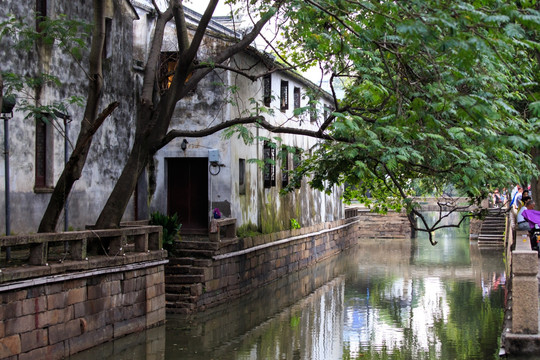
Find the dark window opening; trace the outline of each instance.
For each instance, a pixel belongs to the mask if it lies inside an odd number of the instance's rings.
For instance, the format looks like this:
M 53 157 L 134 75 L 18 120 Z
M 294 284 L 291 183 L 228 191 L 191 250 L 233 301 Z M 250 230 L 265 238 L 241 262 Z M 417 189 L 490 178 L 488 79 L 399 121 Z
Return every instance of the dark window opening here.
M 276 185 L 275 176 L 276 171 L 275 164 L 275 148 L 267 141 L 265 141 L 263 146 L 264 168 L 264 172 L 263 176 L 264 182 L 264 188 L 268 188 L 272 187 Z
M 48 165 L 48 154 L 50 151 L 48 144 L 49 141 L 47 121 L 47 115 L 43 115 L 43 118 L 36 119 L 36 127 L 35 150 L 35 188 L 46 188 L 48 175 L 47 171 Z
M 176 67 L 178 59 L 178 52 L 162 52 L 160 60 L 160 70 L 159 74 L 160 86 L 161 91 L 163 92 L 170 88 L 175 72 Z
M 105 35 L 103 47 L 102 58 L 105 59 L 111 57 L 112 53 L 112 42 L 111 38 L 112 28 L 112 19 L 110 18 L 105 18 Z
M 288 95 L 289 97 L 288 90 L 288 81 L 281 80 L 280 103 L 280 109 L 283 110 L 287 110 L 289 107 L 289 102 Z
M 301 150 L 300 148 L 296 148 L 294 153 L 293 156 L 293 170 L 295 170 L 300 166 L 301 162 Z M 301 183 L 302 179 L 301 180 L 301 175 L 295 173 L 294 181 L 295 187 L 297 189 L 301 187 Z
M 281 155 L 281 159 L 282 179 L 282 188 L 286 187 L 289 183 L 289 170 L 288 155 L 288 151 L 287 149 L 284 145 L 282 148 Z
M 241 195 L 245 195 L 246 191 L 245 186 L 245 159 L 239 159 L 239 180 L 238 178 L 239 186 L 239 194 Z
M 317 121 L 317 110 L 315 101 L 311 101 L 310 104 L 310 122 L 312 122 L 312 123 Z
M 45 0 L 37 0 L 36 3 L 36 31 L 39 32 L 41 31 L 41 24 L 45 19 L 47 15 L 47 1 Z
M 271 76 L 272 75 L 268 74 L 263 77 L 263 100 L 264 106 L 265 106 L 269 107 L 271 103 Z
M 300 108 L 301 102 L 301 97 L 300 88 L 298 87 L 294 87 L 293 94 L 294 109 L 296 109 Z

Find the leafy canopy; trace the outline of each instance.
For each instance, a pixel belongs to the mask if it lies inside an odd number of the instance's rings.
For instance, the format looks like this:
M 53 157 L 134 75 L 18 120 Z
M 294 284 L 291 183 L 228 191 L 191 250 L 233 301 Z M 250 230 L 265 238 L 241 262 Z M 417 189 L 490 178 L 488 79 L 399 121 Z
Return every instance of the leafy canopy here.
M 333 114 L 336 118 L 329 130 L 335 141 L 323 141 L 298 170 L 312 176 L 311 186 L 329 191 L 334 184 L 348 184 L 345 196 L 348 201 L 355 198 L 384 210 L 388 208 L 415 207 L 408 199 L 418 189 L 439 193 L 450 184 L 462 194 L 478 201 L 486 196 L 490 186 L 504 186 L 538 175 L 529 153 L 540 140 L 538 125 L 539 109 L 538 61 L 533 57 L 540 49 L 537 35 L 540 25 L 540 13 L 532 2 L 415 0 L 409 1 L 298 0 L 286 3 L 289 20 L 282 30 L 281 53 L 292 62 L 318 64 L 326 73 L 333 84 L 337 78 L 344 82 L 344 97 L 337 102 Z

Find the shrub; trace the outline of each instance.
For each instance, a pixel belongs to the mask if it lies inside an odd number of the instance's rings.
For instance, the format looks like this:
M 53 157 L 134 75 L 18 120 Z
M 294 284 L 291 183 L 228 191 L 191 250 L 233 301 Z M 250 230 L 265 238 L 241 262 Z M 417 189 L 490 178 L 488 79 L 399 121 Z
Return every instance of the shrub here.
M 177 213 L 171 216 L 163 214 L 157 211 L 152 213 L 150 217 L 150 225 L 158 225 L 162 226 L 163 230 L 163 247 L 169 251 L 173 250 L 173 245 L 182 225 L 179 222 Z

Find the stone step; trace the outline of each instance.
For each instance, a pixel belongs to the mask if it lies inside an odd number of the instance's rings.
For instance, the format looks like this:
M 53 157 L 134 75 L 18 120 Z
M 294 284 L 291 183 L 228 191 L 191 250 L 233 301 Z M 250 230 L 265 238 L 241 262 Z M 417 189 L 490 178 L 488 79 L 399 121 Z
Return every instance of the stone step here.
M 215 251 L 211 250 L 206 250 L 186 249 L 180 249 L 176 251 L 177 256 L 182 257 L 206 258 L 210 259 L 214 255 Z
M 168 258 L 169 262 L 168 265 L 193 265 L 195 258 L 187 257 L 170 257 Z
M 496 229 L 482 229 L 480 232 L 480 234 L 504 234 L 505 231 L 504 230 Z
M 219 243 L 215 242 L 205 241 L 180 241 L 175 244 L 176 249 L 179 250 L 185 250 L 189 249 L 198 250 L 217 250 L 219 247 Z
M 195 309 L 195 303 L 185 302 L 172 302 L 166 301 L 166 307 L 168 312 L 170 308 L 171 309 L 185 309 L 191 312 Z
M 195 303 L 196 299 L 197 298 L 193 296 L 188 293 L 184 294 L 166 294 L 165 301 L 171 303 L 184 302 L 188 303 L 190 302 Z
M 490 240 L 503 239 L 505 238 L 501 235 L 500 234 L 498 235 L 480 234 L 479 236 L 479 240 Z
M 169 294 L 187 294 L 191 293 L 191 284 L 166 284 L 165 289 L 166 287 L 166 293 Z
M 196 267 L 189 265 L 176 265 L 172 266 L 166 266 L 165 269 L 165 274 L 168 275 L 204 275 L 205 268 L 201 267 Z
M 165 282 L 169 284 L 191 284 L 200 283 L 204 282 L 204 275 L 165 275 Z
M 181 308 L 169 307 L 167 303 L 166 308 L 166 312 L 169 313 L 185 315 L 192 313 L 192 312 L 193 311 L 188 308 Z

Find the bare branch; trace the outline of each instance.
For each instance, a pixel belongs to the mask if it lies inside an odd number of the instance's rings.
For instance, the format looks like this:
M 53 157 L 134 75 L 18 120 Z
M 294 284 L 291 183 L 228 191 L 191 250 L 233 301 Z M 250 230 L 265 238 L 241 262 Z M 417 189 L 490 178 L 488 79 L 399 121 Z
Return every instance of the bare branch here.
M 144 104 L 151 104 L 153 96 L 154 84 L 157 74 L 165 27 L 168 21 L 172 19 L 173 15 L 171 6 L 163 13 L 158 13 L 158 18 L 155 26 L 154 33 L 145 70 L 143 83 L 141 97 L 141 102 Z
M 171 4 L 174 18 L 175 18 L 178 46 L 180 57 L 186 52 L 189 47 L 188 31 L 182 4 L 177 0 L 173 0 Z
M 195 57 L 199 48 L 205 33 L 208 25 L 211 19 L 219 0 L 210 0 L 204 14 L 200 20 L 196 31 L 189 47 L 185 53 L 180 60 L 183 64 L 190 64 Z
M 217 64 L 221 64 L 225 61 L 241 51 L 245 50 L 255 39 L 260 33 L 262 29 L 267 23 L 271 17 L 267 15 L 261 18 L 254 26 L 249 33 L 248 33 L 239 41 L 226 49 L 215 58 L 213 62 Z M 196 71 L 186 83 L 182 90 L 177 95 L 176 99 L 179 100 L 195 87 L 206 75 L 212 71 L 212 69 L 209 68 Z M 191 45 L 193 47 L 193 40 Z M 279 1 L 275 2 L 279 4 Z

